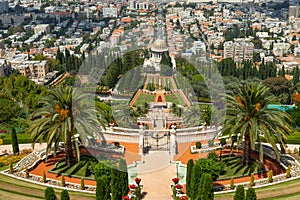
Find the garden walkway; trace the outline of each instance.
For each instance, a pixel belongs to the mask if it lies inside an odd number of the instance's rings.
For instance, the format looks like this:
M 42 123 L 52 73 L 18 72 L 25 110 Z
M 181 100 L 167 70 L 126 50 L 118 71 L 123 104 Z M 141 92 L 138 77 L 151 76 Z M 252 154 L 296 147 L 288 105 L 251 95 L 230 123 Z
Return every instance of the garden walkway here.
M 171 188 L 172 182 L 172 178 L 176 177 L 176 165 L 171 163 L 172 160 L 169 152 L 163 151 L 154 151 L 156 152 L 151 152 L 147 155 L 142 158 L 145 164 L 138 164 L 138 175 L 142 180 L 141 184 L 144 186 L 143 190 L 146 194 L 145 199 L 148 200 L 160 199 L 161 200 L 172 200 L 172 193 Z

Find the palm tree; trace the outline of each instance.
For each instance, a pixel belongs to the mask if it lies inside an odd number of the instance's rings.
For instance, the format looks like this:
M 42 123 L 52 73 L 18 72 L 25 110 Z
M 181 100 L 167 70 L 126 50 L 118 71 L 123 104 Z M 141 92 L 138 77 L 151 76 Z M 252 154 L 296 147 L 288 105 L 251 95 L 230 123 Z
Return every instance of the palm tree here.
M 228 102 L 227 103 L 225 123 L 223 129 L 223 134 L 231 137 L 237 137 L 238 144 L 244 141 L 244 147 L 243 164 L 248 165 L 250 160 L 251 152 L 255 147 L 255 143 L 257 142 L 259 146 L 259 156 L 260 162 L 263 162 L 263 150 L 260 137 L 259 136 L 262 132 L 268 143 L 271 144 L 275 152 L 277 159 L 279 159 L 279 153 L 275 142 L 277 142 L 284 144 L 291 129 L 289 124 L 290 120 L 290 116 L 282 111 L 275 109 L 267 109 L 266 106 L 271 103 L 276 101 L 274 96 L 268 94 L 269 89 L 260 83 L 255 83 L 251 82 L 237 88 L 235 94 L 229 95 L 227 97 Z
M 50 95 L 46 97 L 42 100 L 42 107 L 38 109 L 30 116 L 31 122 L 27 132 L 31 134 L 32 140 L 32 144 L 34 147 L 35 142 L 47 142 L 47 146 L 46 155 L 54 144 L 54 152 L 56 152 L 59 142 L 63 141 L 65 145 L 66 155 L 66 165 L 70 166 L 76 162 L 73 155 L 73 146 L 72 141 L 74 134 L 80 134 L 81 139 L 86 139 L 86 136 L 91 135 L 97 131 L 97 126 L 99 123 L 96 116 L 95 110 L 84 94 L 77 90 L 67 86 L 65 87 L 61 86 L 50 91 Z M 78 160 L 80 158 L 78 150 L 77 142 L 74 143 Z

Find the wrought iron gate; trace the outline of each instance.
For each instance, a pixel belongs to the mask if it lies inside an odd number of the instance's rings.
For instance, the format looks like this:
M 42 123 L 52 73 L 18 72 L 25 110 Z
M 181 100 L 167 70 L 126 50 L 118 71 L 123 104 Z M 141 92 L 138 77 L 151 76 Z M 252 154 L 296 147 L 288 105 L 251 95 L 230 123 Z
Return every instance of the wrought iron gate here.
M 147 133 L 144 135 L 143 142 L 143 151 L 144 153 L 148 153 L 150 150 L 155 151 L 169 151 L 170 149 L 170 134 L 168 133 Z

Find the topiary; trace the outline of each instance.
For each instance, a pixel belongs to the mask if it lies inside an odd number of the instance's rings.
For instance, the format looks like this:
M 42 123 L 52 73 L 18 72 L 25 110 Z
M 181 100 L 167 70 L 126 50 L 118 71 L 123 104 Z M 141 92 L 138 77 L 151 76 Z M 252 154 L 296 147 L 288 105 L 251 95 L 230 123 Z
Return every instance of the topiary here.
M 230 184 L 230 189 L 234 189 L 235 185 L 234 187 L 234 179 L 235 178 L 231 177 Z
M 211 147 L 215 146 L 214 145 L 214 141 L 213 140 L 209 140 L 208 142 L 208 146 Z
M 83 190 L 85 189 L 85 185 L 84 180 L 85 179 L 81 178 L 80 185 L 80 189 Z
M 45 183 L 46 183 L 46 175 L 45 171 L 43 171 L 42 176 L 42 182 Z
M 9 173 L 12 174 L 13 174 L 13 165 L 11 161 L 9 163 Z
M 235 192 L 234 199 L 235 200 L 244 200 L 245 198 L 245 194 L 243 185 L 238 185 Z
M 253 187 L 255 185 L 254 178 L 254 174 L 252 172 L 250 179 L 250 185 L 249 183 L 250 187 Z
M 62 173 L 61 180 L 61 187 L 65 187 L 65 179 L 63 174 Z
M 291 168 L 289 164 L 288 167 L 286 171 L 286 178 L 290 178 L 291 176 Z
M 57 200 L 57 197 L 56 197 L 54 189 L 50 187 L 47 187 L 45 191 L 45 200 Z
M 246 193 L 246 200 L 256 200 L 257 198 L 254 188 L 249 188 Z
M 70 200 L 70 198 L 67 190 L 63 190 L 61 193 L 61 200 Z
M 25 169 L 25 177 L 28 178 L 29 178 L 29 171 L 27 167 Z
M 268 176 L 268 181 L 269 183 L 273 182 L 273 172 L 274 171 L 270 170 Z
M 197 149 L 201 149 L 202 147 L 202 146 L 201 142 L 196 142 L 196 147 Z

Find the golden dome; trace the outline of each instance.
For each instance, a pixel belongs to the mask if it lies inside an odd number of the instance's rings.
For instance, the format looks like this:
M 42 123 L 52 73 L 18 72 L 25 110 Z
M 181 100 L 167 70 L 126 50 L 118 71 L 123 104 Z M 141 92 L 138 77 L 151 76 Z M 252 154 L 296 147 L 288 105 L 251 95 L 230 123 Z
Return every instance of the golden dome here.
M 156 39 L 158 40 L 154 41 L 153 45 L 152 43 L 151 51 L 156 52 L 164 52 L 168 51 L 168 48 L 165 42 L 161 39 Z

